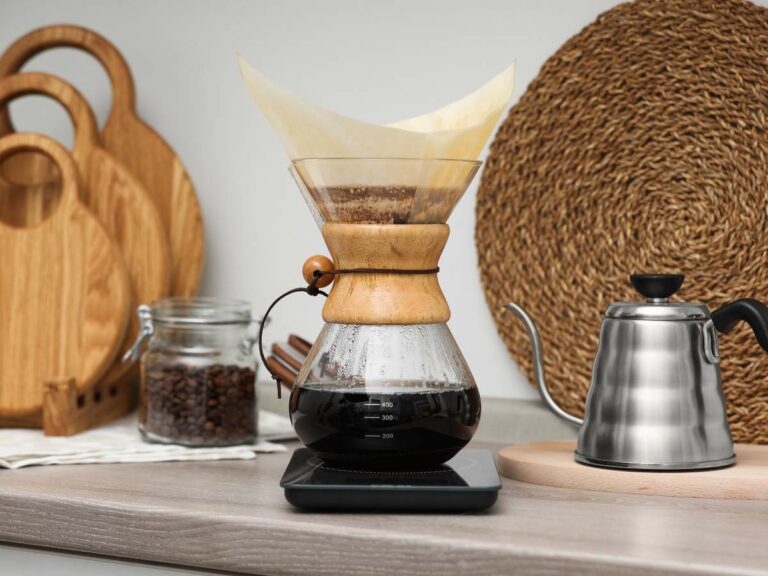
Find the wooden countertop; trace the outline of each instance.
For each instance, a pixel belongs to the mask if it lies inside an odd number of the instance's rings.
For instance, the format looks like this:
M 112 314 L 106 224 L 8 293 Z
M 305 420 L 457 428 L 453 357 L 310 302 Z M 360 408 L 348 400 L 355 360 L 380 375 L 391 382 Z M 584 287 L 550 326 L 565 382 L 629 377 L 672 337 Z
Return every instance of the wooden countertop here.
M 63 466 L 0 471 L 0 540 L 112 556 L 263 575 L 418 574 L 422 576 L 517 574 L 768 574 L 768 502 L 728 501 L 632 496 L 540 487 L 506 480 L 496 506 L 486 513 L 453 515 L 381 514 L 328 514 L 296 512 L 286 501 L 278 483 L 291 453 L 272 455 L 260 454 L 255 461 Z

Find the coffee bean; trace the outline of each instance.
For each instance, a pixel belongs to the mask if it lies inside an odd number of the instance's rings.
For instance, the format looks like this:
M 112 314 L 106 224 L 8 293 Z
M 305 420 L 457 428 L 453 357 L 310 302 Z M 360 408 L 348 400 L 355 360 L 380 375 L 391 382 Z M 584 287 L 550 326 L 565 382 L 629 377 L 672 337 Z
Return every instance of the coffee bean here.
M 158 436 L 165 440 L 182 444 L 204 446 L 236 444 L 251 441 L 255 435 L 255 373 L 253 369 L 229 365 L 216 364 L 205 368 L 180 365 L 146 366 L 143 371 L 141 400 L 142 408 L 140 412 L 142 429 L 149 434 Z

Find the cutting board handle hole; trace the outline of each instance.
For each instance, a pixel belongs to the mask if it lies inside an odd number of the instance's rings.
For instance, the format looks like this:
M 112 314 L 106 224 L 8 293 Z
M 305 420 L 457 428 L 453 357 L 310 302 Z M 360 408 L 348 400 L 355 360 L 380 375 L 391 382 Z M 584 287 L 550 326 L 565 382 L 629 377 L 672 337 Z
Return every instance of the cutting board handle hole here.
M 61 181 L 58 168 L 48 156 L 34 152 L 19 152 L 6 156 L 0 163 L 0 221 L 15 228 L 28 228 L 37 226 L 49 218 L 56 210 L 61 198 Z M 26 169 L 20 170 L 19 166 L 28 166 L 32 163 L 37 167 L 33 172 Z M 35 178 L 29 178 L 32 173 L 36 174 Z
M 82 409 L 85 405 L 85 395 L 80 393 L 77 397 L 77 407 Z

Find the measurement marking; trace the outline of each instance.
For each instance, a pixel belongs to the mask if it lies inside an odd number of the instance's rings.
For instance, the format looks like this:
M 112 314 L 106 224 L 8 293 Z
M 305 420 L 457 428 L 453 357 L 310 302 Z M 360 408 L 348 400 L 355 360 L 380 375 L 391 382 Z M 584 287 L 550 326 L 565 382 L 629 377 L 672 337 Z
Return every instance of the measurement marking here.
M 372 415 L 374 416 L 364 416 L 364 419 L 381 419 L 381 416 L 377 415 Z
M 369 403 L 364 403 L 365 406 L 378 406 L 382 405 L 378 402 L 367 402 Z
M 365 434 L 365 437 L 368 438 L 379 438 L 382 436 L 379 434 Z

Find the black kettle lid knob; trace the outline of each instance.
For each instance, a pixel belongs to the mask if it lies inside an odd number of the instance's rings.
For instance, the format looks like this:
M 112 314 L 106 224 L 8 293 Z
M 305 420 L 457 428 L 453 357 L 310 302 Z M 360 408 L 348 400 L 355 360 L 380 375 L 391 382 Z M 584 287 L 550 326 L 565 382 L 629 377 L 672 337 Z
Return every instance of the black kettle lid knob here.
M 634 288 L 642 295 L 649 299 L 667 299 L 679 290 L 683 283 L 685 276 L 681 274 L 631 274 L 630 280 Z

